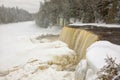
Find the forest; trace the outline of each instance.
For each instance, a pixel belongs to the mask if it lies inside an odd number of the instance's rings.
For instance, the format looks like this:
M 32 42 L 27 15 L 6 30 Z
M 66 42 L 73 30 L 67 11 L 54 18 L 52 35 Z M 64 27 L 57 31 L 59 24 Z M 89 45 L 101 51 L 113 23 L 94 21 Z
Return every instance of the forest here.
M 73 19 L 75 23 L 77 21 L 85 23 L 103 23 L 116 24 L 120 24 L 120 0 L 45 0 L 45 2 L 44 3 L 40 3 L 40 6 L 39 11 L 36 15 L 36 21 L 37 25 L 41 26 L 46 27 L 50 25 L 61 25 L 62 23 L 62 26 L 70 23 L 71 19 Z
M 20 9 L 16 7 L 10 8 L 4 7 L 4 6 L 3 4 L 0 8 L 0 24 L 12 23 L 15 22 L 13 23 L 17 22 L 30 21 L 34 19 L 33 14 L 30 13 L 22 9 Z

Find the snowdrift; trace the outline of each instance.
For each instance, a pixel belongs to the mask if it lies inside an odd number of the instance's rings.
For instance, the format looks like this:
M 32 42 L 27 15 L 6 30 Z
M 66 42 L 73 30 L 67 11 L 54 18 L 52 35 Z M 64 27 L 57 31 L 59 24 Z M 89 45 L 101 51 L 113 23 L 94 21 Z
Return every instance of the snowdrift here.
M 106 59 L 108 55 L 108 57 L 113 57 L 111 58 L 116 59 L 116 63 L 120 63 L 120 46 L 118 45 L 113 44 L 107 41 L 99 41 L 90 46 L 87 50 L 87 55 L 86 55 L 88 63 L 91 67 L 92 68 L 95 70 L 98 70 L 104 66 L 105 62 L 105 57 Z
M 85 60 L 81 60 L 76 69 L 75 74 L 75 80 L 96 80 L 97 76 L 97 72 L 106 64 L 105 62 L 105 58 L 110 57 L 111 57 L 116 60 L 116 63 L 120 63 L 120 46 L 109 42 L 110 41 L 98 41 L 96 42 L 90 46 L 87 50 L 86 60 L 85 58 Z M 79 77 L 80 76 L 82 77 Z

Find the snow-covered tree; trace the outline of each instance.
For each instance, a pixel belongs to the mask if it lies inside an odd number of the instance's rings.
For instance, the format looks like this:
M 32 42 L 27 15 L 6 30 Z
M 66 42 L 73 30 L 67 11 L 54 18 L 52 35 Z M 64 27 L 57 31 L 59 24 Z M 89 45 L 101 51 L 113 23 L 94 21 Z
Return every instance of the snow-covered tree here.
M 119 80 L 120 78 L 120 64 L 118 64 L 114 61 L 116 60 L 110 57 L 107 57 L 105 60 L 107 64 L 98 72 L 98 79 L 101 80 Z
M 50 1 L 46 1 L 42 4 L 41 5 L 39 11 L 36 16 L 36 23 L 41 26 L 46 26 L 46 27 L 50 24 L 54 24 L 52 25 L 58 24 L 58 20 L 61 18 L 66 21 L 65 24 L 69 23 L 71 18 L 78 19 L 78 20 L 83 22 L 86 23 L 90 23 L 102 21 L 105 23 L 120 23 L 120 19 L 119 15 L 120 11 L 120 1 L 118 0 L 48 0 Z

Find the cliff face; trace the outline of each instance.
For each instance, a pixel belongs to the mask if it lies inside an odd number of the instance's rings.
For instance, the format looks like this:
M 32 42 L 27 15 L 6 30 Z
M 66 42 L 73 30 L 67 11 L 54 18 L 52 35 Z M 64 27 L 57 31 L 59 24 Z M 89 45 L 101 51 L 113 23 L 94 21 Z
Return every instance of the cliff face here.
M 120 25 L 99 25 L 98 27 L 98 24 L 93 24 L 95 25 L 91 24 L 93 25 L 88 24 L 90 25 L 80 25 L 82 26 L 78 25 L 72 25 L 68 26 L 70 27 L 78 29 L 77 28 L 83 29 L 87 31 L 89 31 L 95 34 L 99 37 L 99 40 L 106 40 L 116 44 L 120 44 Z
M 120 28 L 94 28 L 92 29 L 88 29 L 88 30 L 93 32 L 98 35 L 100 40 L 107 40 L 113 43 L 118 44 L 120 45 Z

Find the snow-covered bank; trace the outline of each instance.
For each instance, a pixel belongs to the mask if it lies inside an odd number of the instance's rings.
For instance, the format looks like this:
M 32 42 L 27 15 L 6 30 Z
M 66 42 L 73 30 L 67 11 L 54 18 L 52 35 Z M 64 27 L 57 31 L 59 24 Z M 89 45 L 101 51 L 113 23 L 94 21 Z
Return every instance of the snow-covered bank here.
M 111 57 L 116 60 L 116 63 L 120 63 L 120 45 L 116 45 L 111 43 L 107 41 L 99 41 L 90 46 L 87 50 L 87 60 L 89 64 L 90 62 L 90 66 L 93 67 L 94 67 L 94 69 L 98 70 L 104 66 L 103 64 L 105 64 L 105 58 L 106 58 L 108 57 L 106 56 Z
M 99 80 L 95 78 L 98 76 L 97 75 L 97 72 L 106 65 L 105 59 L 108 57 L 113 57 L 111 58 L 115 59 L 116 63 L 118 63 L 119 65 L 120 61 L 120 45 L 113 44 L 108 41 L 97 41 L 97 42 L 91 45 L 87 50 L 87 52 L 86 59 L 81 61 L 80 62 L 76 69 L 76 80 Z M 83 77 L 79 77 L 79 75 L 81 76 Z
M 90 26 L 103 27 L 108 27 L 108 28 L 110 27 L 113 28 L 111 27 L 116 28 L 120 28 L 120 25 L 115 24 L 111 24 L 99 23 L 75 23 L 68 25 L 71 26 Z

